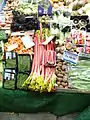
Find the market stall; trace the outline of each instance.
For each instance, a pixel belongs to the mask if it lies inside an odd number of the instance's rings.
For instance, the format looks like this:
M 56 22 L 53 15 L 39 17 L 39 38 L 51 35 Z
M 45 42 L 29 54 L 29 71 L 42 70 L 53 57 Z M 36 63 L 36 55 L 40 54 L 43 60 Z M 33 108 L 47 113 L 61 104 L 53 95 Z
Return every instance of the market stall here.
M 7 0 L 5 5 L 2 10 L 0 14 L 0 40 L 1 60 L 3 64 L 3 79 L 1 82 L 1 87 L 0 91 L 2 95 L 0 104 L 1 111 L 28 112 L 50 112 L 58 116 L 70 113 L 76 112 L 80 112 L 89 106 L 90 95 L 90 77 L 89 73 L 90 71 L 89 67 L 90 63 L 90 15 L 89 17 L 90 7 L 89 8 L 90 3 L 86 0 L 82 1 L 83 0 L 77 1 L 78 0 L 70 1 L 49 0 L 43 1 L 41 0 L 37 1 L 31 0 L 33 1 L 22 1 L 18 0 L 14 1 Z M 4 107 L 3 103 L 4 101 Z

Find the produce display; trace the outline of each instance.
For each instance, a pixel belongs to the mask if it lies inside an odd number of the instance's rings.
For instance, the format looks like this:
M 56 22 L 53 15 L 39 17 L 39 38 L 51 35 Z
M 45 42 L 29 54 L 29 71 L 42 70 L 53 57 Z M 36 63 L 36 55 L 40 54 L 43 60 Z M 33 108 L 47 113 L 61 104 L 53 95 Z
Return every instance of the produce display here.
M 49 0 L 54 9 L 58 9 L 62 8 L 60 9 L 65 8 L 66 10 L 69 9 L 69 11 L 70 11 L 72 15 L 85 15 L 87 12 L 89 8 L 90 11 L 89 7 L 88 0 L 67 0 L 69 1 L 65 0 Z
M 3 10 L 8 11 L 9 9 L 9 11 L 14 9 L 15 8 L 19 5 L 19 0 L 7 0 L 6 3 L 5 8 L 4 6 Z
M 7 38 L 7 34 L 6 36 L 5 31 L 1 30 L 0 31 L 0 41 L 2 41 L 3 40 L 5 44 L 5 42 Z
M 35 36 L 34 39 L 35 44 L 34 51 L 34 57 L 32 66 L 32 70 L 30 75 L 26 81 L 24 82 L 23 86 L 24 88 L 36 91 L 45 92 L 45 91 L 48 92 L 46 91 L 50 92 L 55 91 L 56 78 L 54 68 L 54 66 L 56 62 L 56 54 L 54 50 L 54 43 L 55 42 L 51 41 L 47 44 L 43 44 L 44 40 L 43 42 L 43 39 L 40 39 L 40 43 L 38 40 L 38 36 Z
M 83 59 L 78 62 L 78 64 L 74 66 L 75 65 L 69 65 L 71 66 L 69 72 L 69 82 L 70 82 L 72 87 L 78 89 L 89 90 L 90 88 L 90 74 L 89 76 L 90 68 L 88 67 L 90 64 L 90 59 L 84 58 L 84 61 Z
M 0 29 L 5 29 L 3 30 L 7 29 L 5 30 L 10 30 L 11 24 L 12 22 L 12 18 L 13 16 L 11 11 L 5 11 L 0 14 L 1 19 L 0 22 L 1 20 L 0 25 Z
M 70 87 L 68 81 L 67 70 L 66 72 L 67 65 L 65 61 L 61 60 L 57 60 L 57 62 L 56 66 L 55 71 L 57 78 L 56 77 L 56 82 L 58 86 L 58 87 L 62 89 L 62 88 L 66 88 L 66 89 Z
M 5 88 L 12 89 L 20 89 L 32 91 L 43 92 L 54 92 L 58 90 L 86 90 L 90 90 L 89 86 L 89 81 L 90 77 L 89 72 L 90 72 L 89 68 L 90 50 L 90 14 L 89 16 L 90 8 L 90 3 L 86 0 L 47 0 L 45 1 L 41 0 L 37 1 L 33 0 L 22 1 L 18 0 L 7 0 L 2 12 L 0 14 L 0 29 L 6 32 L 0 31 L 0 40 L 4 42 L 4 54 L 8 55 L 3 57 L 4 63 L 4 73 L 5 75 L 3 79 L 4 84 L 3 84 Z M 10 30 L 8 36 L 5 34 L 7 33 L 6 29 Z M 2 51 L 2 42 L 0 45 L 0 51 Z M 16 57 L 12 56 L 15 52 Z
M 19 4 L 19 0 L 7 0 L 6 3 L 6 5 L 4 7 L 2 12 L 1 13 L 1 17 L 3 22 L 0 22 L 0 29 L 9 30 L 8 33 L 9 35 L 10 33 L 10 29 L 12 21 L 13 16 L 12 11 L 12 10 L 18 6 Z
M 68 67 L 68 81 L 70 84 L 70 86 L 73 90 L 73 88 L 76 89 L 89 90 L 89 69 L 88 65 L 89 67 L 89 63 L 90 55 L 85 53 L 89 53 L 89 50 L 87 48 L 87 44 L 86 44 L 89 39 L 90 34 L 87 33 L 87 35 L 85 31 L 77 31 L 79 32 L 75 32 L 74 35 L 72 32 L 71 37 L 72 38 L 66 39 L 69 41 L 66 43 L 66 47 L 65 48 L 69 51 L 74 53 L 77 54 L 79 53 L 79 58 L 77 64 L 70 64 L 69 62 Z M 74 40 L 76 41 L 73 41 Z
M 38 21 L 36 16 L 32 17 L 31 18 L 24 15 L 21 15 L 17 12 L 18 13 L 14 12 L 13 13 L 14 17 L 13 18 L 11 26 L 11 30 L 14 32 L 21 31 L 36 30 L 38 29 Z
M 62 88 L 66 88 L 66 90 L 69 86 L 68 80 L 67 69 L 68 65 L 67 62 L 62 59 L 63 58 L 63 54 L 65 49 L 65 47 L 64 43 L 62 43 L 56 42 L 56 46 L 55 50 L 57 55 L 56 65 L 55 69 L 55 73 L 57 77 L 56 78 L 56 82 L 58 86 L 58 87 Z
M 17 78 L 18 82 L 17 80 L 17 88 L 22 89 L 22 85 L 25 80 L 25 79 L 29 78 L 28 77 L 27 73 L 26 75 L 22 74 L 19 74 Z M 4 87 L 4 88 L 9 89 L 15 89 L 15 79 L 11 80 L 5 80 Z
M 22 31 L 33 30 L 37 30 L 38 29 L 38 25 L 37 12 L 38 6 L 36 4 L 24 3 L 25 4 L 20 4 L 19 6 L 14 9 L 13 8 L 12 14 L 13 12 L 13 18 L 11 26 L 11 30 L 15 32 L 18 31 Z
M 23 3 L 25 4 L 21 4 L 13 10 L 15 11 L 13 12 L 19 12 L 20 14 L 29 15 L 37 14 L 38 10 L 37 12 L 38 7 L 37 4 L 34 4 L 30 3 L 32 4 L 28 3 Z
M 0 60 L 4 59 L 3 58 L 4 47 L 4 43 L 7 42 L 7 34 L 6 36 L 5 31 L 0 30 Z
M 13 52 L 6 52 L 5 57 L 4 55 L 5 59 L 4 57 L 5 61 L 4 70 L 4 80 L 3 82 L 4 88 L 9 89 L 14 89 L 19 88 L 17 89 L 22 89 L 22 85 L 28 77 L 28 76 L 30 72 L 31 66 L 31 59 L 30 55 L 25 55 L 27 54 L 23 55 L 24 54 L 19 55 Z M 17 71 L 17 72 L 15 71 L 16 69 Z
M 5 52 L 4 58 L 5 60 L 5 68 L 16 68 L 18 64 L 18 71 L 21 72 L 29 72 L 30 70 L 31 64 L 31 60 L 32 60 L 29 54 L 17 54 L 13 52 Z M 12 55 L 16 55 L 17 56 L 12 56 Z M 24 60 L 24 64 L 23 62 Z M 10 58 L 9 59 L 9 57 L 10 57 Z M 17 64 L 17 62 L 18 62 L 18 63 Z
M 38 39 L 40 39 L 41 36 L 42 38 L 42 39 L 46 40 L 46 37 L 47 39 L 50 35 L 50 29 L 48 28 L 42 28 L 42 37 L 40 34 L 40 30 L 37 30 L 36 33 L 38 35 Z
M 33 49 L 31 48 L 26 49 L 21 39 L 21 37 L 17 37 L 16 36 L 12 37 L 8 39 L 8 43 L 5 44 L 5 51 L 12 51 L 17 53 L 20 54 L 33 54 Z M 10 50 L 8 50 L 8 49 L 9 49 Z

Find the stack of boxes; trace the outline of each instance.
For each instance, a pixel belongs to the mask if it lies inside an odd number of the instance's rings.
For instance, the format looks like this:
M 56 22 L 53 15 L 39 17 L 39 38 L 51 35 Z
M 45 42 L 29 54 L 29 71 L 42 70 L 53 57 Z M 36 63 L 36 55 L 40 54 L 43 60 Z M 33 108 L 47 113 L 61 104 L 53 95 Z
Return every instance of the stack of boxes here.
M 5 63 L 4 65 L 3 80 L 3 88 L 12 89 L 21 89 L 22 87 L 23 82 L 26 80 L 29 75 L 31 71 L 31 65 L 32 63 L 31 56 L 27 54 L 28 55 L 24 54 L 26 55 L 21 54 L 17 55 L 19 54 L 12 52 L 5 52 L 4 55 L 4 59 Z

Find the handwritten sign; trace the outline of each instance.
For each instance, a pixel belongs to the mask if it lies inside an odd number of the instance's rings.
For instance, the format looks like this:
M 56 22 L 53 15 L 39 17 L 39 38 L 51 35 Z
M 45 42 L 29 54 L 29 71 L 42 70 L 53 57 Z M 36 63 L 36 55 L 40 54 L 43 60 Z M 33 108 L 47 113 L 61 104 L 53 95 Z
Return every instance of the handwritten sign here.
M 32 37 L 27 35 L 27 36 L 22 37 L 21 39 L 23 43 L 26 48 L 27 49 L 33 47 L 35 45 L 33 41 Z

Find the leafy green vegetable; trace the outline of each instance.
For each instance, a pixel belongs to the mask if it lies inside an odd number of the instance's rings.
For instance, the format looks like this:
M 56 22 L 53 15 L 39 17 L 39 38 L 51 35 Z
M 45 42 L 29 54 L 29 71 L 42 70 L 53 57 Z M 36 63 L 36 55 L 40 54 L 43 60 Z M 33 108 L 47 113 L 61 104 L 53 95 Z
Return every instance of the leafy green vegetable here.
M 4 84 L 4 88 L 10 89 L 14 89 L 15 84 L 15 80 L 6 80 Z
M 5 31 L 0 30 L 0 42 L 2 40 L 6 40 L 7 38 Z
M 18 74 L 18 78 L 17 76 L 18 79 L 17 84 L 17 88 L 21 89 L 23 84 L 26 80 L 28 77 L 28 75 L 26 74 Z
M 30 56 L 26 56 L 28 55 L 24 56 L 18 56 L 18 71 L 22 71 L 22 72 L 26 71 L 30 71 L 30 66 L 31 68 L 30 63 Z M 16 68 L 17 65 L 16 60 L 17 59 L 7 59 L 6 62 L 6 66 L 4 67 L 9 68 Z
M 16 68 L 16 59 L 7 59 L 6 62 L 6 66 L 4 67 L 9 68 Z
M 18 74 L 17 79 L 17 88 L 20 89 L 21 89 L 23 84 L 28 77 L 28 75 L 26 74 Z M 5 88 L 10 89 L 14 89 L 15 87 L 15 79 L 13 80 L 5 80 L 4 87 Z
M 69 73 L 69 82 L 71 83 L 72 87 L 80 89 L 84 89 L 89 90 L 90 88 L 90 67 L 89 69 L 90 63 L 90 59 L 85 59 L 87 60 L 80 60 L 77 65 L 69 65 L 71 66 L 68 73 Z
M 15 7 L 15 11 L 17 11 L 21 13 L 22 14 L 28 15 L 33 14 L 37 14 L 38 10 L 38 8 L 37 4 L 24 3 L 24 4 L 19 5 L 16 9 Z
M 30 71 L 30 66 L 31 68 L 30 63 L 30 56 L 18 56 L 18 71 L 24 71 L 22 72 L 26 71 Z

